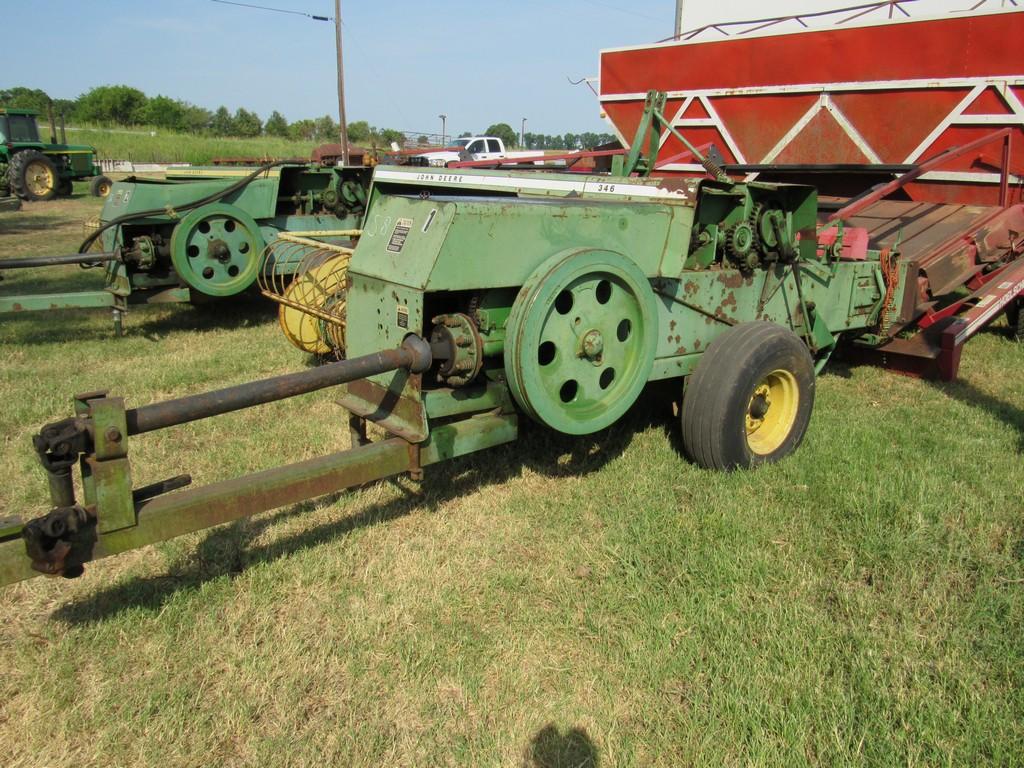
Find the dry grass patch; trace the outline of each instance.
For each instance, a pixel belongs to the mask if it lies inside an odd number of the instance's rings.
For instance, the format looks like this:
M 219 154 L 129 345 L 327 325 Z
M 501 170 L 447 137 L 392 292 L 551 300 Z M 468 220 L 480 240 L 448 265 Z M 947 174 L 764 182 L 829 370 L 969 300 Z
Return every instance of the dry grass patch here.
M 664 393 L 652 392 L 619 424 L 591 438 L 570 439 L 527 424 L 519 443 L 429 469 L 423 484 L 398 480 L 264 514 L 91 565 L 78 582 L 38 580 L 4 589 L 0 601 L 0 763 L 7 765 L 501 765 L 1014 764 L 1024 752 L 1024 475 L 1024 349 L 994 328 L 968 345 L 960 383 L 939 386 L 839 362 L 819 381 L 815 414 L 805 443 L 792 459 L 756 472 L 717 475 L 682 462 Z M 129 315 L 126 338 L 114 340 L 106 312 L 0 318 L 1 509 L 43 512 L 46 492 L 28 441 L 40 425 L 69 414 L 71 393 L 107 387 L 133 405 L 296 369 L 306 364 L 283 340 L 266 305 L 241 303 L 210 311 L 187 307 L 143 308 Z M 188 471 L 203 483 L 346 447 L 345 419 L 329 391 L 145 436 L 132 444 L 138 483 Z M 0 221 L 0 256 L 73 251 L 81 230 L 72 220 L 94 214 L 96 201 L 76 199 L 34 206 Z M 57 270 L 67 284 L 89 286 L 96 274 Z M 0 285 L 7 292 L 35 279 L 27 273 Z

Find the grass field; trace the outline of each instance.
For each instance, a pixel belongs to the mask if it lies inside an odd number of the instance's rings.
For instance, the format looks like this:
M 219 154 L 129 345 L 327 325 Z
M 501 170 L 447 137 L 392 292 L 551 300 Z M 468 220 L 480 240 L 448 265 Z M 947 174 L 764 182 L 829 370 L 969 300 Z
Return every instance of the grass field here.
M 217 157 L 238 157 L 307 158 L 318 142 L 296 141 L 267 136 L 255 138 L 232 138 L 181 134 L 160 130 L 153 135 L 143 131 L 113 131 L 83 128 L 67 131 L 69 143 L 95 146 L 100 159 L 130 160 L 134 162 L 187 162 L 195 164 L 205 164 Z
M 573 439 L 528 427 L 519 443 L 429 470 L 422 485 L 402 480 L 280 510 L 93 564 L 79 581 L 32 580 L 0 591 L 0 764 L 7 766 L 473 765 L 550 766 L 810 765 L 1007 766 L 1024 764 L 1024 346 L 1007 340 L 1000 323 L 967 345 L 959 382 L 939 385 L 838 363 L 820 378 L 811 428 L 798 454 L 768 469 L 724 475 L 698 470 L 677 455 L 677 428 L 664 397 L 653 391 L 618 425 L 589 439 Z M 41 424 L 70 415 L 72 393 L 107 387 L 133 405 L 300 368 L 308 362 L 284 342 L 268 306 L 146 308 L 129 314 L 125 339 L 113 339 L 107 313 L 25 315 L 0 318 L 0 510 L 44 513 L 47 494 L 29 440 Z M 136 485 L 187 471 L 202 483 L 345 447 L 344 416 L 328 391 L 135 439 Z M 0 216 L 0 256 L 72 250 L 97 202 L 81 196 Z M 100 275 L 70 267 L 50 285 L 97 285 Z M 40 275 L 6 273 L 2 291 L 42 285 Z

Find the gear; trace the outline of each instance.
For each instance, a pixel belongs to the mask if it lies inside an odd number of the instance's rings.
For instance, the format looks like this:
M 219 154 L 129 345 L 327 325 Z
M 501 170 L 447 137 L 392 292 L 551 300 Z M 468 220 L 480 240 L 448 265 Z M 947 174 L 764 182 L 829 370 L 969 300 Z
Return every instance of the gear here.
M 749 256 L 754 249 L 756 239 L 755 228 L 747 221 L 740 221 L 728 228 L 725 238 L 725 246 L 728 254 L 732 260 L 739 264 L 746 264 Z

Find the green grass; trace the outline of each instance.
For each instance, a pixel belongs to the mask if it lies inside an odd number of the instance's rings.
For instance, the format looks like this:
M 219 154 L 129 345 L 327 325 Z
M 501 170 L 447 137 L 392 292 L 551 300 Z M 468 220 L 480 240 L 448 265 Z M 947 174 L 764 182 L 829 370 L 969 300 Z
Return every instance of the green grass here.
M 0 765 L 386 765 L 665 766 L 694 765 L 1021 765 L 1024 756 L 1024 346 L 1010 342 L 997 325 L 966 346 L 959 383 L 934 384 L 840 363 L 819 380 L 816 410 L 804 446 L 779 466 L 725 475 L 696 469 L 677 455 L 677 427 L 664 397 L 651 391 L 621 423 L 592 438 L 574 439 L 528 427 L 519 443 L 428 470 L 423 484 L 401 480 L 277 511 L 90 565 L 80 581 L 32 580 L 0 592 Z M 308 363 L 281 339 L 272 310 L 254 303 L 211 308 L 153 307 L 129 314 L 127 337 L 115 341 L 106 312 L 30 315 L 0 319 L 1 510 L 45 512 L 45 484 L 29 444 L 41 424 L 69 415 L 72 393 L 107 387 L 133 405 L 299 368 Z M 135 439 L 132 447 L 137 485 L 188 470 L 200 484 L 346 446 L 345 419 L 328 391 Z M 73 248 L 80 230 L 60 221 L 90 216 L 96 202 L 79 198 L 0 217 L 0 257 Z M 95 286 L 99 275 L 68 268 L 55 284 Z M 9 293 L 38 282 L 36 275 L 7 273 L 0 289 Z
M 277 158 L 308 157 L 318 142 L 295 141 L 273 137 L 233 138 L 181 134 L 154 129 L 155 136 L 142 129 L 128 131 L 112 131 L 95 128 L 68 130 L 69 143 L 95 146 L 101 159 L 130 160 L 134 162 L 187 162 L 195 164 L 207 164 L 216 157 Z

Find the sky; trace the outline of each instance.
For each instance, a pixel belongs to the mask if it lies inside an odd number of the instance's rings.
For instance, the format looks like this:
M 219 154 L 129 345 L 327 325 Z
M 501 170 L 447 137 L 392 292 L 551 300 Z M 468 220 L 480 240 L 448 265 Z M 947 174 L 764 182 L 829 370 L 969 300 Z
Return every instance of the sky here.
M 446 113 L 448 135 L 485 130 L 492 123 L 507 122 L 517 130 L 525 116 L 528 131 L 552 134 L 605 130 L 595 96 L 586 85 L 568 82 L 597 74 L 600 49 L 657 41 L 672 35 L 676 0 L 518 0 L 512 4 L 477 0 L 342 0 L 347 117 L 381 127 L 427 133 L 440 133 L 440 113 Z M 334 26 L 299 14 L 278 13 L 201 0 L 0 0 L 6 30 L 31 30 L 34 20 L 47 19 L 45 34 L 5 35 L 0 87 L 23 86 L 44 89 L 52 98 L 72 98 L 99 84 L 129 84 L 151 95 L 162 94 L 214 109 L 220 105 L 255 110 L 264 120 L 274 108 L 291 120 L 337 113 Z M 684 28 L 691 29 L 710 23 L 857 5 L 858 0 L 684 0 Z M 333 0 L 238 0 L 297 12 L 333 17 Z M 923 4 L 964 7 L 976 0 L 919 0 Z M 48 55 L 39 55 L 42 40 Z

